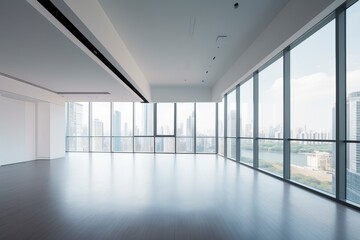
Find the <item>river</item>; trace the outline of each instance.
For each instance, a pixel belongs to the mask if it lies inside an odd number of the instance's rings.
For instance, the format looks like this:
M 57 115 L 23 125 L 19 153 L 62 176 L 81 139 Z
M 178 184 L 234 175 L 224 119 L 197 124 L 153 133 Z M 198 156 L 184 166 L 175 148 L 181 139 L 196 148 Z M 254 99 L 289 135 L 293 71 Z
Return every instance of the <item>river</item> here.
M 259 151 L 259 159 L 262 159 L 271 162 L 277 162 L 282 163 L 283 161 L 283 154 L 278 152 L 263 151 Z M 297 165 L 302 167 L 307 165 L 307 155 L 305 154 L 291 153 L 291 164 Z M 241 155 L 248 158 L 253 158 L 253 151 L 241 149 Z

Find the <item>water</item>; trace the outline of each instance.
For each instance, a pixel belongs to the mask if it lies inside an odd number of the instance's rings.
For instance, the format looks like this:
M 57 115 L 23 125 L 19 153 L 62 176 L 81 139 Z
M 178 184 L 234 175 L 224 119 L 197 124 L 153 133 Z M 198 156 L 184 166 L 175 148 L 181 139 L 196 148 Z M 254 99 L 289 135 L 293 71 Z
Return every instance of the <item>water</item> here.
M 282 163 L 283 161 L 283 154 L 278 152 L 260 151 L 259 152 L 259 159 L 262 159 L 271 162 L 275 162 Z M 291 164 L 297 165 L 302 167 L 307 166 L 307 155 L 305 154 L 291 153 Z M 247 150 L 243 150 L 242 148 L 241 152 L 242 156 L 250 158 L 253 158 L 253 151 Z

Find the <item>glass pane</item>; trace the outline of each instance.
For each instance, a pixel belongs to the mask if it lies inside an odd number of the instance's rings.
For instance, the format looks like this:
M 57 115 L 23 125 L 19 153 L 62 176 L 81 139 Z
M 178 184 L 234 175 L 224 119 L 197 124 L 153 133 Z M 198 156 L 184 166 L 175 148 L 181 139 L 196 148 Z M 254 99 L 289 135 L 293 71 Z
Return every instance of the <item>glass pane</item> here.
M 360 65 L 360 48 L 359 44 L 360 38 L 360 34 L 359 30 L 360 24 L 360 1 L 348 8 L 346 12 L 346 44 L 347 50 L 346 54 L 347 58 L 346 62 L 347 66 L 347 138 L 351 140 L 360 140 Z M 351 143 L 347 145 L 347 154 L 346 195 L 347 200 L 360 204 L 360 143 Z
M 110 103 L 108 102 L 93 102 L 92 105 L 92 136 L 110 136 L 110 118 L 111 114 L 110 113 Z
M 335 124 L 334 112 L 335 108 L 335 19 L 325 26 L 297 46 L 291 50 L 291 133 L 292 138 L 303 139 L 334 139 L 333 128 Z
M 223 97 L 222 102 L 218 103 L 218 136 L 220 137 L 224 137 L 224 99 Z
M 194 103 L 177 103 L 177 136 L 194 136 Z
M 154 138 L 152 137 L 135 137 L 134 140 L 134 144 L 135 152 L 154 152 Z
M 227 96 L 227 137 L 236 137 L 236 89 L 229 94 Z
M 219 144 L 218 148 L 218 152 L 219 154 L 224 155 L 224 139 L 225 138 L 222 137 L 218 138 L 218 144 Z
M 132 152 L 133 150 L 133 138 L 131 137 L 113 137 L 112 140 L 113 140 L 112 145 L 114 153 L 115 152 Z
M 347 20 L 346 18 L 347 27 L 346 31 L 347 35 L 346 37 L 347 53 L 347 95 L 348 103 L 347 107 L 348 125 L 347 123 L 348 131 L 347 138 L 351 140 L 360 140 L 360 48 L 359 44 L 360 40 L 360 35 L 359 31 L 360 25 L 360 2 L 357 2 L 348 9 L 346 13 Z
M 283 175 L 283 141 L 275 140 L 259 140 L 259 168 L 275 174 L 281 176 Z
M 113 130 L 113 136 L 132 136 L 133 126 L 133 103 L 129 102 L 129 103 L 124 102 L 122 103 L 118 102 L 114 102 L 113 105 L 113 127 L 112 132 Z
M 87 137 L 67 137 L 67 144 L 66 142 L 67 149 L 65 150 L 69 151 L 89 152 L 89 138 Z
M 215 137 L 216 115 L 216 104 L 214 103 L 196 103 L 196 132 L 197 136 L 202 136 Z
M 158 154 L 159 152 L 166 153 L 174 153 L 175 151 L 175 138 L 173 137 L 156 137 L 155 140 L 155 150 Z
M 282 138 L 283 136 L 283 71 L 283 59 L 282 57 L 273 63 L 263 70 L 259 72 L 259 137 L 274 138 Z
M 177 138 L 176 141 L 176 149 L 177 153 L 193 153 L 194 151 L 194 138 Z
M 335 144 L 326 142 L 296 141 L 298 142 L 291 142 L 291 179 L 298 182 L 325 192 L 333 194 L 335 193 Z
M 196 141 L 196 152 L 199 153 L 215 153 L 216 149 L 215 150 L 216 140 L 215 138 L 197 138 Z
M 251 139 L 240 139 L 240 161 L 246 163 L 250 164 L 251 166 L 253 163 L 253 140 Z
M 110 137 L 91 137 L 91 151 L 96 152 L 110 152 Z
M 253 80 L 252 78 L 240 86 L 240 125 L 241 127 L 240 132 L 240 136 L 243 137 L 253 137 Z
M 68 113 L 67 134 L 69 136 L 88 136 L 89 134 L 89 103 L 87 102 L 69 102 L 67 105 L 68 109 Z
M 153 134 L 153 104 L 151 103 L 135 103 L 135 108 L 134 112 L 135 116 L 135 127 L 134 129 L 135 135 L 140 136 L 152 136 Z
M 174 103 L 157 103 L 157 135 L 174 135 Z
M 227 138 L 227 157 L 231 158 L 235 160 L 236 158 L 236 138 Z

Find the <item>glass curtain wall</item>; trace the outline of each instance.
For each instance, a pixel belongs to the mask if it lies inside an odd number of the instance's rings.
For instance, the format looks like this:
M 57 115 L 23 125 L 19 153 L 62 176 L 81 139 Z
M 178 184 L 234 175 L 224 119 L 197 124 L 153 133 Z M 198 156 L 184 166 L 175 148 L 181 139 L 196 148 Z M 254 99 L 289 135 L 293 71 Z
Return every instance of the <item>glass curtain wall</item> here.
M 133 103 L 129 102 L 113 102 L 112 123 L 112 152 L 133 152 Z
M 155 152 L 168 153 L 175 153 L 175 130 L 174 128 L 175 124 L 174 120 L 175 120 L 175 103 L 156 103 L 156 129 L 155 148 Z
M 240 153 L 236 159 L 241 162 L 290 180 L 293 182 L 347 202 L 360 206 L 360 153 L 360 70 L 360 34 L 358 30 L 360 26 L 360 1 L 348 1 L 285 49 L 278 56 L 261 67 L 253 73 L 253 77 L 241 83 L 239 87 L 240 93 L 238 119 L 240 142 Z M 231 134 L 232 119 L 231 114 L 231 91 L 226 96 L 229 102 L 226 106 L 228 109 L 225 124 L 226 134 Z M 231 143 L 227 141 L 228 147 L 228 157 L 233 158 Z M 219 142 L 222 136 L 219 130 Z
M 91 135 L 91 152 L 109 152 L 111 148 L 110 147 L 110 120 L 111 116 L 110 103 L 108 102 L 92 102 L 91 105 L 91 130 L 92 128 Z
M 290 83 L 291 89 L 290 93 L 291 99 L 291 152 L 291 166 L 290 175 L 292 180 L 308 186 L 331 194 L 335 194 L 335 142 L 334 138 L 335 134 L 334 128 L 336 123 L 335 112 L 336 94 L 335 90 L 336 86 L 335 77 L 335 63 L 336 59 L 335 54 L 335 20 L 332 20 L 320 29 L 291 50 L 290 55 L 290 68 L 291 78 Z
M 153 122 L 154 116 L 154 103 L 140 103 L 136 102 L 138 103 L 134 103 L 134 124 L 135 122 L 134 129 L 134 152 L 154 152 L 154 120 Z
M 216 126 L 216 103 L 196 103 L 196 153 L 216 153 L 216 130 L 215 132 Z
M 179 153 L 194 153 L 194 142 L 195 140 L 194 135 L 195 137 L 194 128 L 194 108 L 195 104 L 193 103 L 176 103 L 176 152 Z
M 259 168 L 281 176 L 283 175 L 283 92 L 283 58 L 281 57 L 259 72 L 259 122 L 258 126 L 259 130 L 259 152 L 258 156 L 259 160 Z
M 227 137 L 226 135 L 227 143 L 227 157 L 228 157 L 235 160 L 236 158 L 236 119 L 237 115 L 236 108 L 236 89 L 235 89 L 227 95 Z
M 215 153 L 216 149 L 216 103 L 200 103 L 198 109 L 198 114 L 202 115 L 196 120 L 195 107 L 196 103 L 153 103 L 111 102 L 68 102 L 66 105 L 66 150 L 72 152 L 119 152 L 168 153 Z M 195 132 L 195 121 L 199 124 L 198 131 Z M 197 138 L 197 144 L 194 143 Z
M 89 102 L 68 102 L 67 105 L 67 136 L 66 141 L 67 151 L 87 152 L 90 150 L 89 135 Z
M 253 118 L 254 114 L 253 107 L 254 106 L 253 99 L 253 77 L 244 83 L 240 87 L 240 110 L 239 114 L 240 124 L 240 161 L 248 164 L 253 165 Z
M 223 97 L 222 102 L 218 103 L 218 152 L 220 155 L 224 155 L 224 99 Z

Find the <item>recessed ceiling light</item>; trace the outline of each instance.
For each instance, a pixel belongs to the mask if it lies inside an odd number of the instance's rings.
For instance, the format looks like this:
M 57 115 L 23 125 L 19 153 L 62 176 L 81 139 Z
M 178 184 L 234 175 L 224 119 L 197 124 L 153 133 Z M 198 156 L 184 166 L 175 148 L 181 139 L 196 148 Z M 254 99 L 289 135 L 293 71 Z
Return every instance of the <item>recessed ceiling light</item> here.
M 235 3 L 234 6 L 235 9 L 237 9 L 239 5 L 238 3 Z

